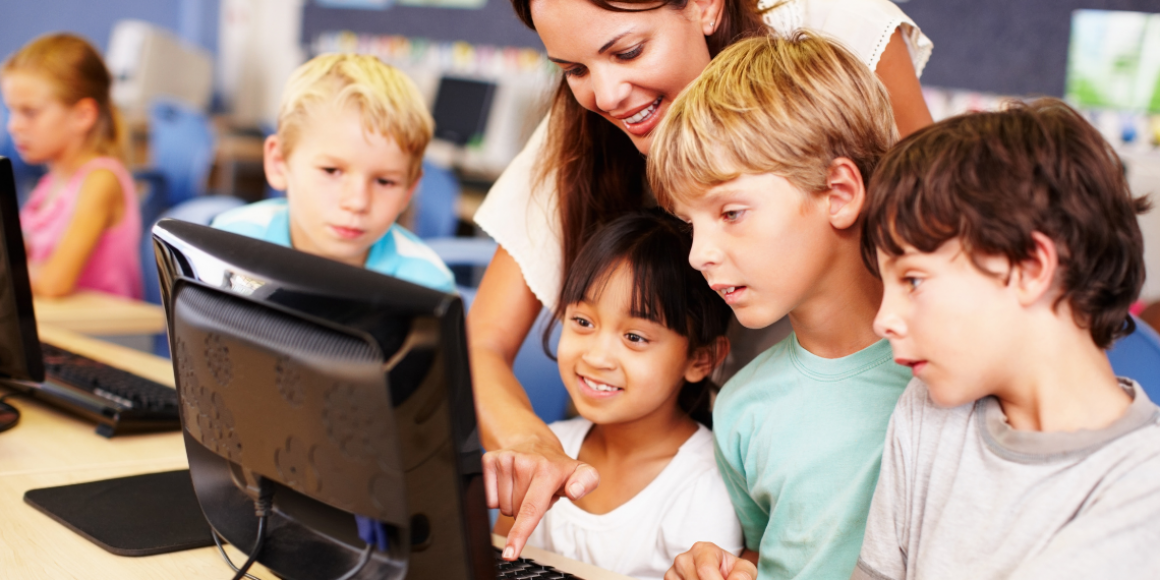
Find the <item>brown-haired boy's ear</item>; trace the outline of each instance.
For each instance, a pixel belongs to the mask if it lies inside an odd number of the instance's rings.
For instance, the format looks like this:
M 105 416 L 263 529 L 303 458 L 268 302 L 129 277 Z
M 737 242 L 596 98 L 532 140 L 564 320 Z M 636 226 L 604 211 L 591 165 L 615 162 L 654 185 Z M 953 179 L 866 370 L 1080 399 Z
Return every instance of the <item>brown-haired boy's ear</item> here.
M 1012 268 L 1009 279 L 1021 305 L 1029 306 L 1046 299 L 1049 306 L 1054 306 L 1054 301 L 1058 291 L 1056 284 L 1059 262 L 1056 245 L 1052 239 L 1039 232 L 1032 232 L 1034 250 L 1030 256 Z
M 279 191 L 286 192 L 288 186 L 287 171 L 287 161 L 282 151 L 277 135 L 272 135 L 266 138 L 263 147 L 263 165 L 267 181 L 272 188 Z
M 696 383 L 708 377 L 719 365 L 723 363 L 730 350 L 730 343 L 727 337 L 721 336 L 716 339 L 713 344 L 697 349 L 690 358 L 684 376 L 685 380 L 690 383 Z
M 846 230 L 857 224 L 866 199 L 865 185 L 860 170 L 849 158 L 839 157 L 832 162 L 827 172 L 827 184 L 829 188 L 824 194 L 827 205 L 830 222 L 833 227 L 840 230 Z

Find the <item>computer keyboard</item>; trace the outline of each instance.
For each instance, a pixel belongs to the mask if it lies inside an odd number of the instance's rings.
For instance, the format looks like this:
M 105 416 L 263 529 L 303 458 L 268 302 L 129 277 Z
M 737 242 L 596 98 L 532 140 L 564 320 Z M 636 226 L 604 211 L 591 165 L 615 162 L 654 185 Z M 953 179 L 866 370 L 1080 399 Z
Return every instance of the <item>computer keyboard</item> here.
M 170 387 L 45 343 L 41 344 L 47 380 L 35 391 L 36 397 L 98 422 L 97 433 L 107 437 L 127 432 L 170 430 L 180 429 L 179 406 L 176 390 Z
M 494 552 L 497 566 L 497 578 L 502 579 L 522 580 L 526 579 L 547 580 L 582 580 L 577 576 L 557 570 L 549 566 L 541 565 L 530 559 L 520 558 L 510 562 L 502 559 L 502 551 L 497 548 Z

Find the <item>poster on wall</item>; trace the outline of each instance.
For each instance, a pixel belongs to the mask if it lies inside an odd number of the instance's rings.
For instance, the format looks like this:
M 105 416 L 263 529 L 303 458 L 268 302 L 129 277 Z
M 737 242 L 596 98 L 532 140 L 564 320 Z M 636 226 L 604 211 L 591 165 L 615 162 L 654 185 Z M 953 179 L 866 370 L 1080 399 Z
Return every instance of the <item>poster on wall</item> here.
M 1160 14 L 1120 11 L 1090 10 L 1073 11 L 1066 88 L 1067 99 L 1081 107 L 1103 108 L 1130 111 L 1160 113 Z
M 487 0 L 314 0 L 318 6 L 328 8 L 341 8 L 371 10 L 385 10 L 393 5 L 440 8 L 467 9 L 480 9 L 486 5 Z

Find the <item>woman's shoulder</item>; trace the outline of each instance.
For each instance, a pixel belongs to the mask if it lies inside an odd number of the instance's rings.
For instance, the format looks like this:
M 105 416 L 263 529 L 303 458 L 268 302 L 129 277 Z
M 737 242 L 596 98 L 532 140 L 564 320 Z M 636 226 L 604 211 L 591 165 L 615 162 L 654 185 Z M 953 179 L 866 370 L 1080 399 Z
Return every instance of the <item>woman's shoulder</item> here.
M 791 22 L 795 25 L 819 31 L 842 43 L 874 70 L 894 31 L 901 28 L 909 49 L 916 72 L 920 76 L 934 45 L 921 31 L 916 23 L 896 4 L 888 0 L 792 0 L 786 6 L 770 12 L 767 21 L 773 28 L 784 33 L 783 27 Z M 796 22 L 787 19 L 786 13 L 792 18 L 793 12 L 781 12 L 792 6 L 797 10 Z
M 557 191 L 550 177 L 539 179 L 537 165 L 547 139 L 548 118 L 544 118 L 524 148 L 504 171 L 489 191 L 473 219 L 478 226 L 498 243 L 519 265 L 527 286 L 545 307 L 554 308 L 561 281 L 562 257 Z

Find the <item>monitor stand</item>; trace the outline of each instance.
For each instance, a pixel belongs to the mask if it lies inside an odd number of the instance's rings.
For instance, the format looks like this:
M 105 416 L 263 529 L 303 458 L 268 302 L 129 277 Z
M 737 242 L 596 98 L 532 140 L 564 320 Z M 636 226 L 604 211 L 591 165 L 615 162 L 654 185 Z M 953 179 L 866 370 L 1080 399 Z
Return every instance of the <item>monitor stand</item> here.
M 204 547 L 214 544 L 211 530 L 198 503 L 188 470 L 178 470 L 55 487 L 30 490 L 23 495 L 25 502 L 109 552 L 124 556 L 144 556 Z

